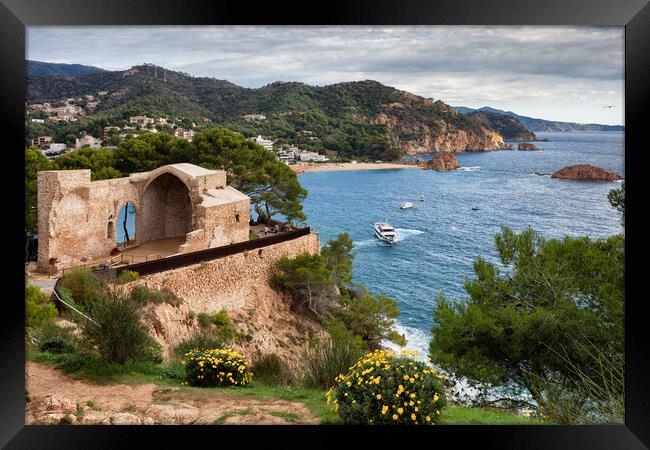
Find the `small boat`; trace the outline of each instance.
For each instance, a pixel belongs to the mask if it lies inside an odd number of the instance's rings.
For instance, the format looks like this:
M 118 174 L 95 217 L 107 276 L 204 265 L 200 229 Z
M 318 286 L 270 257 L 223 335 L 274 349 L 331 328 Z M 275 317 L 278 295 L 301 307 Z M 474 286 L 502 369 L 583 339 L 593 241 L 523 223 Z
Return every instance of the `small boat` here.
M 383 222 L 379 222 L 374 224 L 374 232 L 376 237 L 382 241 L 391 244 L 395 242 L 395 235 L 396 237 L 395 231 L 393 227 L 387 223 Z
M 400 208 L 403 209 L 412 208 L 414 206 L 413 203 L 409 202 L 403 202 L 400 204 Z
M 472 207 L 472 210 L 476 211 L 480 210 L 480 208 L 477 204 L 477 206 Z
M 423 194 L 422 194 L 419 196 L 419 200 L 422 201 L 426 200 L 425 199 L 425 195 Z

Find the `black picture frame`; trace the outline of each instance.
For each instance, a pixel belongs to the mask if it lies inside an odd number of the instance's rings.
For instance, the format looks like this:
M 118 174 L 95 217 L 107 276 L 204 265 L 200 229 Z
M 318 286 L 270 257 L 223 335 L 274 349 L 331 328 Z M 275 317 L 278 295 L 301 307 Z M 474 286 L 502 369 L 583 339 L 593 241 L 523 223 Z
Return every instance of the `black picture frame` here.
M 643 153 L 646 149 L 642 113 L 648 106 L 650 79 L 650 6 L 647 0 L 517 0 L 483 1 L 462 0 L 428 1 L 332 1 L 320 4 L 290 2 L 258 4 L 243 2 L 222 4 L 191 0 L 181 2 L 144 0 L 137 1 L 65 0 L 0 0 L 0 40 L 3 57 L 0 61 L 0 94 L 5 162 L 3 176 L 5 198 L 17 209 L 25 203 L 18 192 L 21 158 L 19 150 L 24 146 L 25 58 L 25 27 L 43 25 L 203 25 L 211 24 L 330 25 L 625 25 L 625 159 L 627 215 L 625 229 L 626 239 L 633 244 L 626 247 L 626 419 L 624 426 L 456 426 L 401 429 L 376 427 L 369 429 L 338 426 L 322 427 L 249 427 L 245 428 L 217 427 L 161 426 L 154 427 L 92 426 L 25 426 L 24 365 L 24 308 L 21 300 L 23 275 L 12 256 L 24 255 L 22 217 L 6 206 L 4 217 L 13 222 L 3 221 L 1 226 L 6 244 L 13 244 L 4 273 L 4 295 L 0 344 L 3 356 L 0 389 L 0 445 L 10 448 L 104 448 L 129 447 L 136 439 L 148 447 L 159 446 L 167 447 L 177 439 L 189 446 L 189 437 L 209 439 L 217 445 L 225 438 L 250 440 L 253 434 L 269 443 L 309 445 L 318 444 L 340 445 L 361 431 L 388 446 L 388 440 L 395 440 L 409 446 L 415 445 L 416 439 L 428 447 L 445 445 L 462 446 L 474 439 L 487 448 L 546 448 L 625 449 L 646 448 L 650 443 L 650 334 L 643 311 L 644 295 L 642 281 L 644 251 L 641 214 Z

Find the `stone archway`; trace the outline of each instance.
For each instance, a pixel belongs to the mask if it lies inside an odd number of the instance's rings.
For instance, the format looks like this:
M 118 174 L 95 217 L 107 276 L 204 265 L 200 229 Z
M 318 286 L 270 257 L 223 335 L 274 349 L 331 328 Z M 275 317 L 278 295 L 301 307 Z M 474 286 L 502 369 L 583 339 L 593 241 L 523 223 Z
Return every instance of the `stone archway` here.
M 184 236 L 192 230 L 192 203 L 188 188 L 182 180 L 169 172 L 165 172 L 153 179 L 146 187 L 141 199 L 141 225 L 139 229 L 138 241 L 142 243 L 150 241 Z

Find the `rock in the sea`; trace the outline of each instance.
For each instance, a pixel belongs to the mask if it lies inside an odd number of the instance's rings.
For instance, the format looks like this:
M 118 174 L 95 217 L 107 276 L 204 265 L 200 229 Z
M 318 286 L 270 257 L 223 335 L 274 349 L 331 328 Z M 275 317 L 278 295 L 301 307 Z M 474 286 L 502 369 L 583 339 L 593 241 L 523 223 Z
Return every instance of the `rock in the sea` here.
M 555 172 L 550 176 L 553 178 L 557 178 L 573 180 L 588 181 L 613 181 L 620 180 L 621 176 L 615 172 L 610 172 L 604 169 L 588 164 L 569 166 L 561 169 Z
M 453 152 L 447 151 L 438 151 L 432 160 L 421 166 L 425 169 L 440 170 L 455 170 L 460 166 Z
M 513 150 L 515 149 L 514 145 L 510 143 L 505 143 L 507 144 L 504 144 L 503 150 Z
M 519 143 L 518 146 L 518 150 L 523 151 L 529 151 L 540 150 L 534 144 L 528 143 Z

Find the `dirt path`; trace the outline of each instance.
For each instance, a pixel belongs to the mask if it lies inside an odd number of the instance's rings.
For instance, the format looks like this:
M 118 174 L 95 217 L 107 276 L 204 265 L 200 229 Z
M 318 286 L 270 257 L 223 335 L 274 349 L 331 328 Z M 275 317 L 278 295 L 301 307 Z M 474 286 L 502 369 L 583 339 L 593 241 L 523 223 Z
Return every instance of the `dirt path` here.
M 100 385 L 73 379 L 56 369 L 42 364 L 26 362 L 26 387 L 28 398 L 26 417 L 26 424 L 58 424 L 62 423 L 83 424 L 279 424 L 314 424 L 319 423 L 302 403 L 279 400 L 242 399 L 212 390 L 190 390 L 157 386 L 153 384 L 130 384 Z

